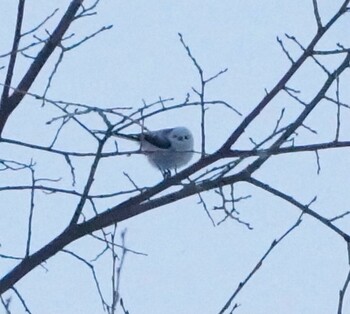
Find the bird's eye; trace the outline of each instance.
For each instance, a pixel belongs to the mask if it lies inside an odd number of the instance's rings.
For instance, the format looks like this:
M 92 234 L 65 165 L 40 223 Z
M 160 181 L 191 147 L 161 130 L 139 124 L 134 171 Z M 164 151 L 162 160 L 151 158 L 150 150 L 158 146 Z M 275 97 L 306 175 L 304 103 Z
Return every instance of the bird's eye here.
M 186 135 L 185 137 L 184 135 L 184 139 L 186 139 L 186 140 L 190 138 Z

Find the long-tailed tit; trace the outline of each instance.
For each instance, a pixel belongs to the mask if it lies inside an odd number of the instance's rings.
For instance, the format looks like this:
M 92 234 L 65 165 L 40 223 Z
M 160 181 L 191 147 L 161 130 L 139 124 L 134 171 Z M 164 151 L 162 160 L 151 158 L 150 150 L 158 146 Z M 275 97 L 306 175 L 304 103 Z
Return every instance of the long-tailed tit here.
M 194 142 L 192 133 L 186 127 L 177 127 L 173 128 L 169 128 L 155 131 L 150 131 L 143 133 L 130 135 L 120 134 L 114 134 L 118 136 L 140 142 L 141 150 L 148 158 L 149 162 L 163 173 L 163 175 L 168 176 L 171 169 L 177 169 L 187 164 L 193 156 L 193 150 Z

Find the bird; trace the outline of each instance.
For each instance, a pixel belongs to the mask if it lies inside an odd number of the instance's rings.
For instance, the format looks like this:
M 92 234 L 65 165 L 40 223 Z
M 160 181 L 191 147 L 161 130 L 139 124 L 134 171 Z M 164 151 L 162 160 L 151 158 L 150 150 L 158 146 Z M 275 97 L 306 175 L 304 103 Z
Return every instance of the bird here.
M 139 142 L 140 144 L 141 152 L 146 155 L 151 165 L 159 169 L 165 178 L 171 176 L 171 170 L 175 169 L 175 171 L 179 168 L 184 166 L 189 163 L 193 156 L 194 139 L 192 133 L 188 128 L 181 126 L 177 127 L 169 128 L 153 131 L 147 131 L 143 133 L 133 134 L 125 134 L 117 133 L 113 135 Z

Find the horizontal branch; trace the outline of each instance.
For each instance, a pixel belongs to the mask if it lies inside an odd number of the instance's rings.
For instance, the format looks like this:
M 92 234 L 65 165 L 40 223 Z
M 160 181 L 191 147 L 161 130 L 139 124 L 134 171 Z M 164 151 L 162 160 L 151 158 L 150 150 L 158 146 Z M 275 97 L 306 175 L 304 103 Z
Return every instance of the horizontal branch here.
M 292 153 L 303 152 L 314 152 L 320 150 L 330 149 L 335 148 L 341 148 L 350 147 L 350 141 L 334 141 L 330 142 L 316 144 L 302 145 L 298 146 L 284 147 L 277 148 L 272 150 L 268 149 L 252 150 L 231 150 L 224 155 L 227 157 L 244 157 L 263 156 L 268 154 L 271 155 L 275 155 Z
M 58 193 L 72 195 L 80 197 L 83 195 L 79 192 L 74 190 L 68 190 L 60 188 L 55 187 L 51 187 L 40 185 L 30 186 L 32 185 L 19 185 L 17 186 L 8 186 L 0 187 L 0 192 L 9 191 L 15 191 L 36 190 L 41 191 L 52 194 L 54 193 Z M 133 190 L 126 190 L 118 192 L 99 194 L 90 194 L 86 197 L 89 199 L 102 198 L 109 198 L 117 196 L 129 194 L 134 193 L 138 191 L 140 191 L 136 189 L 131 189 Z

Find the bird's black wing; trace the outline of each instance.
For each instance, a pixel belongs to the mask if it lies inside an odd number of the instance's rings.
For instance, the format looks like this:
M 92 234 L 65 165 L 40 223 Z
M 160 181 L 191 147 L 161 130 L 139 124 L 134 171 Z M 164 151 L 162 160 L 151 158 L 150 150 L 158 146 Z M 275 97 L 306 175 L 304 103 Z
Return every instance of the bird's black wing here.
M 167 133 L 166 131 L 172 132 L 170 131 L 173 129 L 167 129 L 168 130 L 164 130 L 162 135 L 159 133 L 158 132 L 146 133 L 142 135 L 146 141 L 155 146 L 162 149 L 168 149 L 171 147 L 171 143 L 165 135 L 164 132 Z
M 138 134 L 126 134 L 118 133 L 114 134 L 115 136 L 135 141 L 140 142 L 144 140 L 156 147 L 160 148 L 161 149 L 168 149 L 171 147 L 171 143 L 168 139 L 166 135 L 170 133 L 170 132 L 174 129 L 170 128 L 169 129 L 165 129 L 161 131 L 149 132 Z

